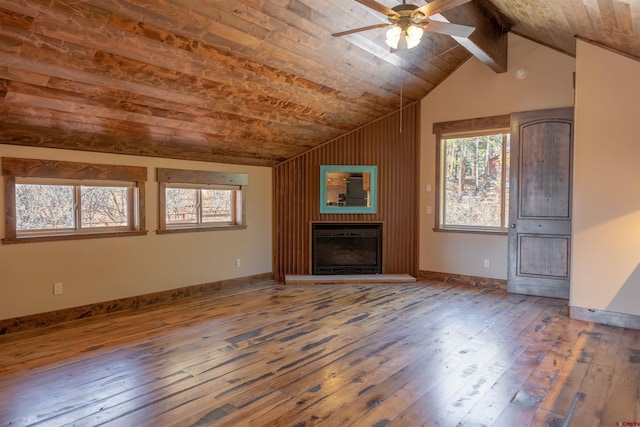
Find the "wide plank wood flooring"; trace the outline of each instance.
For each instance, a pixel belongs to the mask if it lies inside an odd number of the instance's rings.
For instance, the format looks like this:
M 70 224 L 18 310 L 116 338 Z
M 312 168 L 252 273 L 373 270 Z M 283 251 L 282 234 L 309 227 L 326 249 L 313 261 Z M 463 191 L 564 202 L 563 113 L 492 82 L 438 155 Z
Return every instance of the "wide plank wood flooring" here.
M 69 323 L 65 325 L 0 337 L 0 426 L 336 426 L 614 426 L 640 422 L 640 331 L 593 324 L 567 318 L 565 300 L 505 294 L 502 290 L 418 282 L 407 284 L 280 285 L 270 282 L 220 291 L 209 296 Z

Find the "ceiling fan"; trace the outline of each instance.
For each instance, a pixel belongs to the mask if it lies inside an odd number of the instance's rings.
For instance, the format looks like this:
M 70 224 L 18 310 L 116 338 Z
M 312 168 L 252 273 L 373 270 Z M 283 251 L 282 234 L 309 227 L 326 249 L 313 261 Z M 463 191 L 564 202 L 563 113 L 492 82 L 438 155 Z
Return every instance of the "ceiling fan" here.
M 406 4 L 406 0 L 391 9 L 373 0 L 355 0 L 359 3 L 387 16 L 389 22 L 354 29 L 331 34 L 337 37 L 373 29 L 390 27 L 387 31 L 386 44 L 396 50 L 403 35 L 406 40 L 406 48 L 412 48 L 419 44 L 425 30 L 430 32 L 466 38 L 476 29 L 473 27 L 427 19 L 431 16 L 448 10 L 469 2 L 470 0 L 435 0 L 421 7 L 411 4 Z

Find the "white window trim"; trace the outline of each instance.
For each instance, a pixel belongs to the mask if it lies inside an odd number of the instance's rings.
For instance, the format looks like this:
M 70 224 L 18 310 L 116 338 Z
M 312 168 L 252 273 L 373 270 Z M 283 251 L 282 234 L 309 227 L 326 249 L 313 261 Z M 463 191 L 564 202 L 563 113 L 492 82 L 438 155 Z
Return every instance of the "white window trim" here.
M 195 185 L 191 186 L 186 184 L 166 184 L 165 189 L 173 189 L 196 190 L 196 206 L 195 213 L 196 219 L 190 222 L 176 223 L 171 223 L 167 222 L 167 229 L 191 228 L 196 227 L 225 227 L 238 225 L 237 216 L 239 212 L 238 206 L 238 194 L 241 190 L 240 186 L 204 185 Z M 232 192 L 231 221 L 207 222 L 203 220 L 202 195 L 202 190 L 223 190 Z M 166 211 L 165 213 L 165 221 L 166 219 Z
M 87 183 L 74 180 L 70 180 L 65 183 L 58 179 L 51 183 L 44 179 L 39 179 L 37 184 L 31 179 L 27 182 L 17 179 L 16 184 L 64 186 L 73 188 L 73 208 L 74 212 L 73 219 L 75 226 L 71 227 L 55 229 L 42 229 L 20 230 L 16 229 L 16 235 L 18 238 L 65 234 L 85 234 L 111 232 L 126 232 L 136 227 L 137 223 L 136 207 L 137 193 L 137 187 L 126 183 L 123 185 L 88 185 Z M 127 213 L 127 225 L 92 227 L 84 226 L 82 220 L 82 210 L 81 187 L 110 187 L 123 188 L 127 189 L 127 202 L 128 206 Z

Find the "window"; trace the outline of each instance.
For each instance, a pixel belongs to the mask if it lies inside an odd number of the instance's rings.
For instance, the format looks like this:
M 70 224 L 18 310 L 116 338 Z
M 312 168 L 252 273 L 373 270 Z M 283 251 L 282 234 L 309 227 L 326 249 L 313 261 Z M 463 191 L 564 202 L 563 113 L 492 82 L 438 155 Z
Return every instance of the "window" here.
M 166 185 L 166 220 L 167 226 L 203 226 L 209 224 L 217 224 L 236 225 L 236 196 L 237 188 L 226 188 L 222 187 L 214 189 L 204 188 L 194 188 Z
M 157 179 L 159 183 L 159 200 L 160 210 L 159 233 L 187 231 L 198 231 L 235 228 L 245 228 L 245 195 L 248 179 L 246 174 L 168 169 L 158 168 L 157 173 Z
M 460 231 L 505 232 L 508 221 L 508 206 L 510 137 L 509 116 L 499 116 L 488 118 L 434 124 L 434 131 L 437 136 L 437 145 L 438 161 L 437 165 L 436 230 L 444 231 L 451 230 Z
M 6 232 L 4 243 L 27 241 L 41 241 L 145 234 L 143 212 L 144 188 L 147 172 L 145 167 L 118 166 L 29 159 L 3 158 L 2 165 L 5 182 Z

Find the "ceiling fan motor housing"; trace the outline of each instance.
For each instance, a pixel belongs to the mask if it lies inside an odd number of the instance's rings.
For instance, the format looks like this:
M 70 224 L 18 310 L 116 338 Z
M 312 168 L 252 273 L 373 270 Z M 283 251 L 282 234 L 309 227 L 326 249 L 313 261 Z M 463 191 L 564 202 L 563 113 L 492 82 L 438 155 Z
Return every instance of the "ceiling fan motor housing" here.
M 421 20 L 425 18 L 424 14 L 420 13 L 414 14 L 414 10 L 418 9 L 418 6 L 411 4 L 401 4 L 396 6 L 391 9 L 398 14 L 396 15 L 388 15 L 388 18 L 391 24 L 398 25 L 404 30 L 409 26 L 413 24 L 418 24 Z

